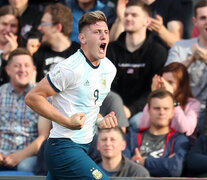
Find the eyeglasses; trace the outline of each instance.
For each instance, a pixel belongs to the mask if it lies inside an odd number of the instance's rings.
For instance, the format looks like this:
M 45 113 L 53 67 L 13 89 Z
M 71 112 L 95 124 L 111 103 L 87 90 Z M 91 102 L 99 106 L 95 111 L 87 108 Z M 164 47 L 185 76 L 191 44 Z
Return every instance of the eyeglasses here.
M 43 26 L 50 26 L 55 25 L 55 23 L 49 22 L 42 22 L 38 25 Z

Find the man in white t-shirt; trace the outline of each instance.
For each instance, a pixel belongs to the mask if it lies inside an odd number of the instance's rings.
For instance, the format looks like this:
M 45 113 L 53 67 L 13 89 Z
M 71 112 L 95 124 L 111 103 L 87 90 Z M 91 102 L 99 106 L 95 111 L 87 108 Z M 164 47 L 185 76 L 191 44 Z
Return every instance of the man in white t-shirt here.
M 189 39 L 184 39 L 179 41 L 175 43 L 173 47 L 170 49 L 166 64 L 167 65 L 173 62 L 180 62 L 184 64 L 187 68 L 190 76 L 190 83 L 194 97 L 198 99 L 201 103 L 201 111 L 198 123 L 198 129 L 200 133 L 201 131 L 203 126 L 203 122 L 207 97 L 207 41 L 206 21 L 207 17 L 207 0 L 204 0 L 197 2 L 194 8 L 194 14 L 193 21 L 195 26 L 198 27 L 200 34 L 198 37 Z
M 114 112 L 110 113 L 103 118 L 98 115 L 100 107 L 104 99 L 110 90 L 111 84 L 116 73 L 116 69 L 109 59 L 105 57 L 109 39 L 109 32 L 105 15 L 100 11 L 94 11 L 83 15 L 79 22 L 79 37 L 81 44 L 81 49 L 65 60 L 57 64 L 37 86 L 27 94 L 25 101 L 31 108 L 43 116 L 53 121 L 53 127 L 50 133 L 50 136 L 46 146 L 46 162 L 49 171 L 48 174 L 47 179 L 87 179 L 109 179 L 90 158 L 87 153 L 89 147 L 96 130 L 96 124 L 101 128 L 110 128 L 118 125 Z M 53 96 L 53 100 L 51 105 L 46 99 L 49 96 Z

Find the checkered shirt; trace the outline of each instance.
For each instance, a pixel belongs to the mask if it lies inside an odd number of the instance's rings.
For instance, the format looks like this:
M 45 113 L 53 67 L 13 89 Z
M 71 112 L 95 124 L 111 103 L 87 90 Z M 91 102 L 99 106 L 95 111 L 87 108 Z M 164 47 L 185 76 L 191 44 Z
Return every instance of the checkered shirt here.
M 6 155 L 15 152 L 24 148 L 37 138 L 38 134 L 37 125 L 39 115 L 28 107 L 25 103 L 24 100 L 26 93 L 34 86 L 30 83 L 25 90 L 22 95 L 19 96 L 15 91 L 10 83 L 8 83 L 1 86 L 0 87 L 0 152 Z

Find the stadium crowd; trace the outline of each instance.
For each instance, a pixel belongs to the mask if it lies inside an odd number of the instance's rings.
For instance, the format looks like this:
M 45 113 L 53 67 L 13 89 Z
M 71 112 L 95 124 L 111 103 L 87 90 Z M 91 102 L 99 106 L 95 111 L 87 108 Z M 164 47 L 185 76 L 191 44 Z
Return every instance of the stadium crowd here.
M 84 43 L 84 38 L 80 36 L 79 21 L 86 12 L 101 11 L 106 15 L 109 32 L 109 42 L 106 52 L 106 56 L 118 70 L 112 83 L 110 91 L 100 107 L 99 117 L 105 117 L 114 110 L 118 123 L 117 127 L 106 129 L 97 128 L 96 132 L 89 149 L 89 156 L 108 177 L 207 177 L 207 57 L 207 0 L 40 0 L 9 0 L 0 2 L 0 172 L 13 171 L 18 174 L 29 172 L 33 175 L 47 175 L 48 171 L 44 154 L 47 142 L 52 126 L 51 120 L 45 118 L 34 111 L 25 103 L 25 98 L 28 92 L 54 69 L 56 65 L 80 50 Z M 47 97 L 48 102 L 52 102 L 52 97 Z

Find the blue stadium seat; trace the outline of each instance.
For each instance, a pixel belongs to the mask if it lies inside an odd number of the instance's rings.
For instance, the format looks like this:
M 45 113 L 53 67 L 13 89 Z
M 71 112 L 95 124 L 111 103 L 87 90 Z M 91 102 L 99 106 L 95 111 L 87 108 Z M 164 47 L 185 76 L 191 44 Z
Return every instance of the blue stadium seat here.
M 0 171 L 0 177 L 2 175 L 17 176 L 32 176 L 36 175 L 32 172 L 22 171 L 9 170 L 7 171 Z

